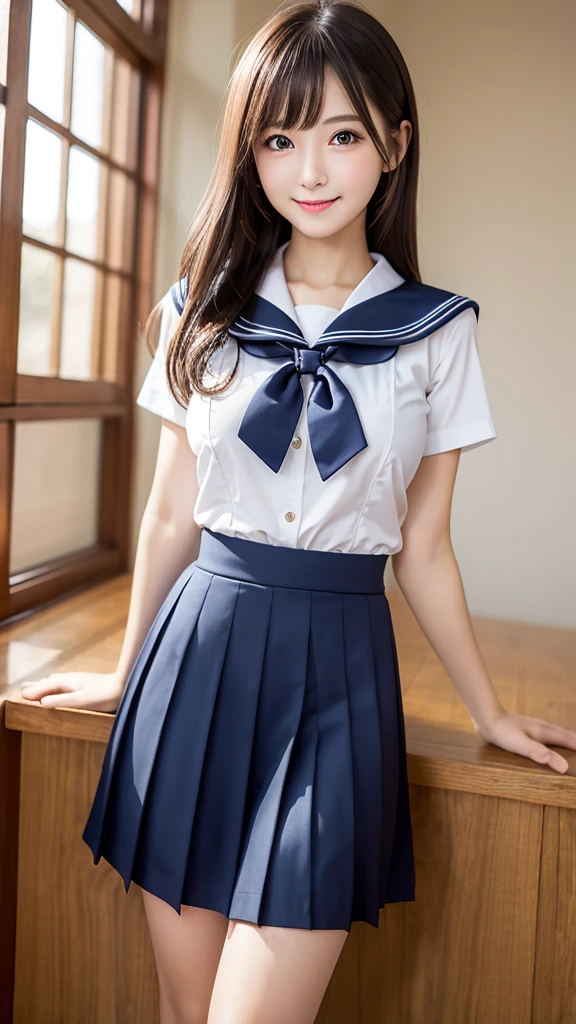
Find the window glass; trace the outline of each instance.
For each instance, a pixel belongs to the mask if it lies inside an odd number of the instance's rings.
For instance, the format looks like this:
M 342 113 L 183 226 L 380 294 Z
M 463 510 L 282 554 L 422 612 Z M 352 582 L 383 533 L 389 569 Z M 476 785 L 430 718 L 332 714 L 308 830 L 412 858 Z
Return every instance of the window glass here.
M 28 81 L 28 101 L 39 110 L 61 124 L 64 114 L 65 74 L 66 62 L 66 35 L 67 13 L 65 7 L 56 0 L 33 0 L 32 7 Z
M 59 215 L 62 157 L 62 138 L 34 120 L 29 119 L 26 128 L 23 204 L 23 223 L 22 227 L 24 234 L 55 244 L 59 243 Z
M 79 420 L 67 419 L 16 423 L 9 573 L 13 575 L 90 546 L 97 542 L 98 532 L 99 487 L 102 437 L 102 420 L 88 418 Z
M 140 0 L 116 0 L 116 3 L 136 20 L 140 19 L 141 8 L 141 4 Z
M 52 346 L 55 284 L 58 258 L 53 253 L 25 242 L 22 246 L 17 372 L 21 374 L 44 375 L 49 377 L 52 373 Z
M 104 89 L 105 77 L 105 46 L 87 27 L 77 21 L 75 30 L 74 63 L 72 98 L 71 129 L 73 134 L 96 149 L 101 147 L 103 138 Z
M 98 254 L 98 216 L 100 192 L 100 161 L 92 155 L 77 146 L 72 146 L 70 150 L 66 215 L 66 249 L 76 254 L 95 259 Z
M 65 259 L 64 271 L 62 315 L 62 332 L 59 374 L 62 378 L 83 379 L 91 379 L 94 375 L 92 371 L 94 318 L 97 278 L 95 267 L 73 259 Z
M 0 84 L 6 84 L 6 66 L 8 34 L 8 27 L 10 7 L 10 0 L 0 0 Z
M 122 367 L 118 366 L 119 354 L 119 334 L 121 327 L 125 328 L 129 297 L 129 288 L 127 280 L 115 274 L 108 274 L 106 277 L 104 303 L 101 366 L 101 375 L 104 380 L 121 384 L 126 384 Z

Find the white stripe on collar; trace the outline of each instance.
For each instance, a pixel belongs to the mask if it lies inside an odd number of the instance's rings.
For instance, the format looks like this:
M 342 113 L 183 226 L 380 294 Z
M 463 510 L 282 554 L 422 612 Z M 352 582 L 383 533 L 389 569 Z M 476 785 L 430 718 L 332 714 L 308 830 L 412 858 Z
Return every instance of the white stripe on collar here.
M 343 312 L 352 306 L 399 286 L 405 280 L 393 268 L 387 259 L 381 253 L 369 252 L 375 265 L 360 282 L 348 297 L 339 312 Z M 278 307 L 298 324 L 298 319 L 284 273 L 283 254 L 289 243 L 289 240 L 277 248 L 267 269 L 262 276 L 255 290 L 261 296 Z

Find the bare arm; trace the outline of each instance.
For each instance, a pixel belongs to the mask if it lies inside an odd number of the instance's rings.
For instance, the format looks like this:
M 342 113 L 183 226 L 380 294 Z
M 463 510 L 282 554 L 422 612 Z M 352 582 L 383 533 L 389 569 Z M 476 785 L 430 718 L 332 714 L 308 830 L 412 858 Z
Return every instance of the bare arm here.
M 201 530 L 192 518 L 198 490 L 195 456 L 190 447 L 183 427 L 163 419 L 154 477 L 139 531 L 127 624 L 118 664 L 114 672 L 109 674 L 82 672 L 55 673 L 22 687 L 22 698 L 50 707 L 70 707 L 104 711 L 116 710 L 130 672 L 154 618 L 173 584 L 184 569 L 197 555 Z
M 506 712 L 499 701 L 478 647 L 468 609 L 461 577 L 450 538 L 450 516 L 453 492 L 460 455 L 460 448 L 424 457 L 407 491 L 408 511 L 402 527 L 403 548 L 391 558 L 396 580 L 417 621 L 469 710 L 477 731 L 487 741 L 550 766 L 561 773 L 567 771 L 568 763 L 561 755 L 545 746 L 547 742 L 576 749 L 576 733 L 541 720 Z
M 198 492 L 196 458 L 189 445 L 184 427 L 163 419 L 155 472 L 150 493 L 141 522 L 134 566 L 132 588 L 126 629 L 116 675 L 123 688 L 148 631 L 165 597 L 184 568 L 197 557 L 201 532 L 192 515 Z

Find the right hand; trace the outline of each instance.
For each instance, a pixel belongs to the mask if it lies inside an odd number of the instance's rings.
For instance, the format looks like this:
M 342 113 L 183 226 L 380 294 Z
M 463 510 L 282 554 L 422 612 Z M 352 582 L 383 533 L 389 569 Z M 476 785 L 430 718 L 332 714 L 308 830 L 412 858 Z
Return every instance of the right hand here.
M 45 707 L 75 708 L 105 712 L 112 712 L 117 710 L 124 687 L 119 681 L 115 673 L 75 672 L 56 672 L 33 682 L 22 684 L 21 695 L 24 701 L 39 702 Z

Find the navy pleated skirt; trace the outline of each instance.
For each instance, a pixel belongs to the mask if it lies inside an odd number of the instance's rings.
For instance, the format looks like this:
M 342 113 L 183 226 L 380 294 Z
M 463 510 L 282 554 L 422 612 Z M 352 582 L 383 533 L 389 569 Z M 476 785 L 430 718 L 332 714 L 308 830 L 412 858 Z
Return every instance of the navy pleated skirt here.
M 378 926 L 379 909 L 389 903 L 414 900 L 415 881 L 402 703 L 395 640 L 383 579 L 387 556 L 288 548 L 232 537 L 203 528 L 198 558 L 183 571 L 161 606 L 132 669 L 116 713 L 95 797 L 83 835 L 97 864 L 102 856 L 121 874 L 127 892 L 131 880 L 181 912 L 181 904 L 211 909 L 233 918 L 261 924 L 312 929 L 348 929 L 356 919 Z

